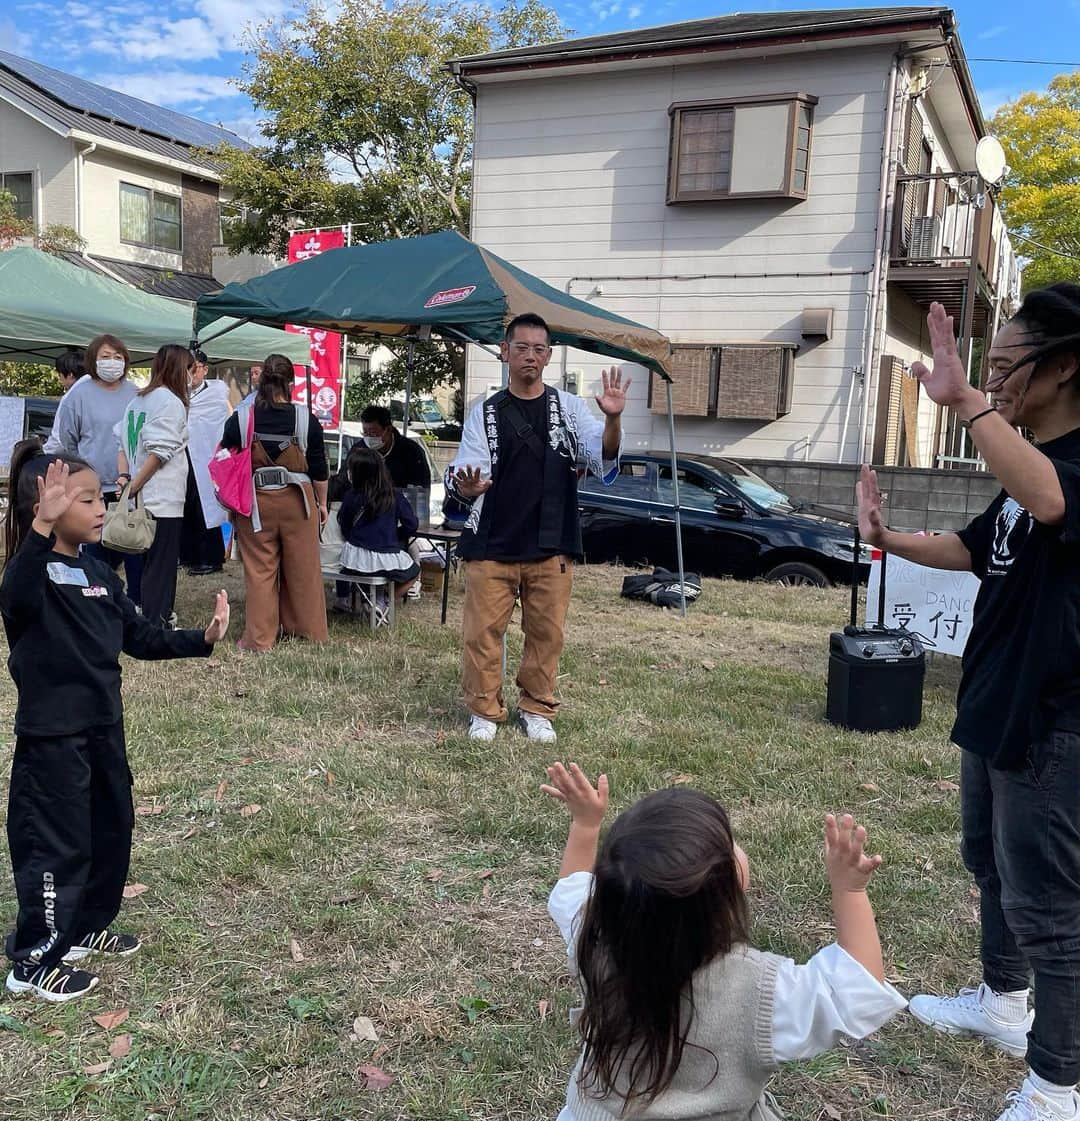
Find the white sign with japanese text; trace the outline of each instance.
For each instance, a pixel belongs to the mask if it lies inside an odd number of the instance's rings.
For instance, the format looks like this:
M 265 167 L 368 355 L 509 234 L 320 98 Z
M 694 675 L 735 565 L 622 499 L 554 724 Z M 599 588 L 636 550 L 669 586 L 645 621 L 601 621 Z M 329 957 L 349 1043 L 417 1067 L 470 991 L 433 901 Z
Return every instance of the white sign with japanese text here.
M 888 627 L 906 629 L 926 638 L 927 649 L 956 656 L 962 656 L 971 628 L 974 603 L 980 586 L 978 578 L 972 573 L 928 568 L 889 554 L 886 565 L 884 625 Z M 866 622 L 869 627 L 878 622 L 878 604 L 881 581 L 882 553 L 875 548 L 872 555 L 866 602 Z

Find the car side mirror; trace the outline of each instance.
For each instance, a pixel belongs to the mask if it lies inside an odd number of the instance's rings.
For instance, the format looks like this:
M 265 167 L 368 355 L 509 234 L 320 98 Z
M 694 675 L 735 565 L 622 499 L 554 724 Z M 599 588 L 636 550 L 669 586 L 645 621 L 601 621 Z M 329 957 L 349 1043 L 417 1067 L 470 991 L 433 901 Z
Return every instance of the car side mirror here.
M 742 503 L 733 499 L 720 497 L 715 500 L 714 507 L 715 513 L 723 517 L 737 519 L 744 517 L 746 511 Z

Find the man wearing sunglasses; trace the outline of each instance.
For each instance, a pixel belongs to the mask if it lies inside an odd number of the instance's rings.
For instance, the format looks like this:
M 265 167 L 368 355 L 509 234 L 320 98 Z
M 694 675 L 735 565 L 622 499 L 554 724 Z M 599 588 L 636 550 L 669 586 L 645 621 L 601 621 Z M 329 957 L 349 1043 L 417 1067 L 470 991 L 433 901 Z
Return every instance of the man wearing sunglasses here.
M 1080 824 L 1080 286 L 1063 283 L 1029 293 L 1016 316 L 999 331 L 990 348 L 986 395 L 970 385 L 957 351 L 952 318 L 936 303 L 928 316 L 934 368 L 916 362 L 912 369 L 933 401 L 951 408 L 1003 488 L 987 510 L 959 532 L 923 538 L 885 528 L 875 473 L 864 465 L 857 489 L 860 530 L 869 544 L 934 568 L 973 571 L 982 580 L 963 666 L 951 739 L 961 748 L 962 855 L 980 890 L 982 984 L 951 997 L 916 996 L 909 1009 L 921 1021 L 948 1034 L 980 1037 L 1015 1057 L 1026 1057 L 1030 1069 L 1019 1090 L 1010 1093 L 998 1121 L 1060 1121 L 1080 1116 Z M 1034 976 L 1035 1014 L 1028 1011 L 1029 979 Z M 1017 431 L 1030 430 L 1034 444 Z

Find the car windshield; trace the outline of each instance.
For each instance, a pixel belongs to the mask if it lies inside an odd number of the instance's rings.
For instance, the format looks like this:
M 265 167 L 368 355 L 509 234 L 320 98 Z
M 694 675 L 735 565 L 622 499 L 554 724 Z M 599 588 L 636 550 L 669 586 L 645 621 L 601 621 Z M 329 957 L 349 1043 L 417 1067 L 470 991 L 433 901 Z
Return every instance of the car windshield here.
M 760 506 L 767 508 L 795 509 L 798 504 L 789 496 L 775 488 L 751 471 L 739 464 L 727 463 L 725 469 L 731 481 L 742 494 Z

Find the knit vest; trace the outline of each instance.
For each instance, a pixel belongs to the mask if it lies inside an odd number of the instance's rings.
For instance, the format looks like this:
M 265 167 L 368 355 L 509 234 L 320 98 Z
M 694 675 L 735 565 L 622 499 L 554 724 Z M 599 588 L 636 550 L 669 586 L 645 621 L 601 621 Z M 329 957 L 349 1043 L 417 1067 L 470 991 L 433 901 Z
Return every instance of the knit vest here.
M 574 1121 L 611 1121 L 616 1118 L 654 1121 L 780 1121 L 780 1115 L 764 1087 L 777 1068 L 772 1041 L 773 1006 L 779 957 L 744 947 L 722 956 L 698 971 L 693 978 L 695 1010 L 679 1067 L 671 1084 L 651 1103 L 636 1102 L 623 1114 L 625 1082 L 600 1098 L 594 1096 L 594 1088 L 578 1086 L 582 1058 L 570 1076 L 566 1105 Z

